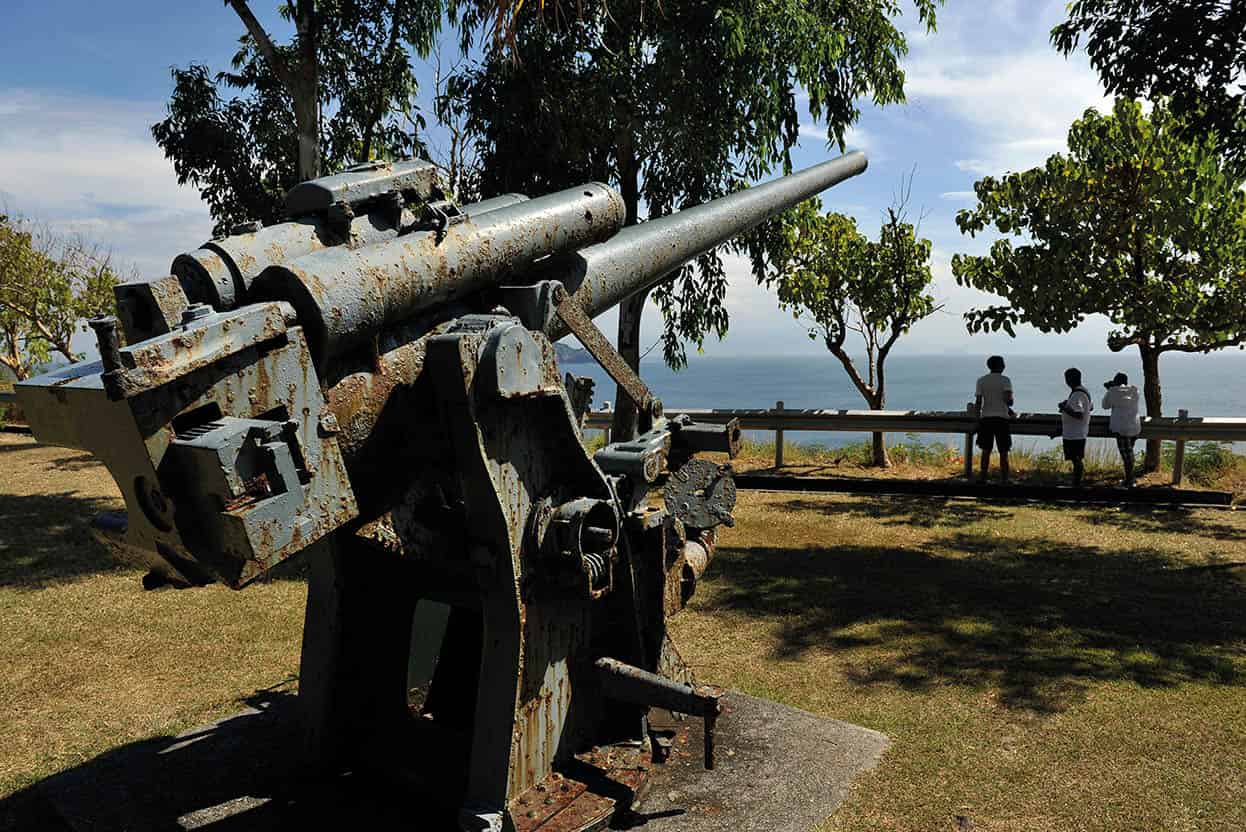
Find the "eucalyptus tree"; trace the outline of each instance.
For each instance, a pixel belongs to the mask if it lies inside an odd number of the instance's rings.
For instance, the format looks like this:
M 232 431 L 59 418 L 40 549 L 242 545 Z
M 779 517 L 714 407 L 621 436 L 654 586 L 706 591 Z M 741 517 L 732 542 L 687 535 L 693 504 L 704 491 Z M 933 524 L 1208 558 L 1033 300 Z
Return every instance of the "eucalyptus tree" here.
M 796 0 L 729 0 L 720 3 L 677 0 L 586 1 L 563 19 L 525 13 L 507 17 L 507 38 L 493 39 L 493 4 L 464 2 L 457 12 L 466 46 L 479 36 L 483 57 L 454 83 L 478 146 L 484 193 L 549 191 L 593 179 L 618 185 L 629 225 L 734 191 L 778 168 L 789 170 L 804 111 L 827 126 L 829 141 L 842 146 L 846 129 L 859 118 L 858 100 L 866 96 L 880 106 L 904 100 L 901 61 L 907 50 L 900 0 L 807 3 Z M 664 355 L 673 367 L 686 363 L 685 340 L 700 346 L 707 334 L 725 335 L 729 318 L 723 305 L 726 278 L 721 254 L 713 251 L 671 276 L 654 294 L 664 314 Z M 634 368 L 640 363 L 639 325 L 646 294 L 639 293 L 620 306 L 618 348 Z M 622 437 L 634 431 L 635 415 L 620 394 L 614 433 Z M 920 25 L 933 31 L 938 0 L 912 0 Z
M 806 325 L 810 339 L 822 341 L 846 372 L 870 409 L 886 408 L 886 361 L 896 343 L 913 325 L 939 309 L 931 292 L 931 241 L 919 237 L 915 225 L 905 221 L 902 208 L 891 207 L 875 242 L 859 232 L 855 219 L 835 212 L 821 213 L 816 202 L 810 199 L 769 228 L 762 266 L 762 282 L 776 289 L 780 306 Z M 873 434 L 873 462 L 882 468 L 890 465 L 882 433 Z M 864 360 L 858 365 L 849 336 L 859 338 Z
M 166 118 L 152 127 L 153 136 L 173 164 L 180 183 L 197 186 L 221 232 L 246 220 L 275 221 L 281 214 L 282 196 L 292 185 L 362 159 L 408 155 L 420 149 L 419 133 L 425 124 L 413 101 L 418 87 L 411 63 L 413 54 L 427 55 L 441 24 L 442 6 L 439 0 L 294 0 L 277 4 L 278 15 L 295 30 L 289 43 L 283 43 L 264 27 L 245 0 L 227 0 L 245 29 L 230 69 L 215 74 L 199 63 L 172 70 L 174 86 Z
M 1225 161 L 1216 135 L 1190 129 L 1189 122 L 1160 102 L 1147 116 L 1138 102 L 1118 98 L 1110 116 L 1089 109 L 1068 131 L 1068 153 L 1052 155 L 1042 167 L 977 181 L 977 205 L 956 215 L 961 232 L 976 235 L 993 228 L 1001 235 L 985 255 L 956 254 L 951 265 L 958 282 L 1001 297 L 1006 302 L 972 310 L 966 316 L 969 331 L 1002 330 L 1014 335 L 1014 326 L 1022 321 L 1046 332 L 1068 332 L 1092 314 L 1105 315 L 1113 325 L 1107 344 L 1113 352 L 1136 346 L 1142 360 L 1147 415 L 1162 415 L 1160 356 L 1169 352 L 1204 352 L 1242 344 L 1246 336 L 1246 197 L 1242 180 Z M 1146 460 L 1148 471 L 1159 467 L 1159 442 L 1148 442 Z

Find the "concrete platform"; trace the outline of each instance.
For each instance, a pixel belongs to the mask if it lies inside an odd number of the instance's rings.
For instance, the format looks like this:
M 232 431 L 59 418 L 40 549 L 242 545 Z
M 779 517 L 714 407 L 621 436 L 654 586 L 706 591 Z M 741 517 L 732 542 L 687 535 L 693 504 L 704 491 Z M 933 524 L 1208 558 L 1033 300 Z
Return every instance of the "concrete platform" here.
M 279 695 L 237 715 L 173 737 L 143 741 L 112 750 L 76 768 L 50 778 L 35 787 L 67 828 L 79 832 L 206 829 L 214 832 L 304 830 L 340 824 L 345 828 L 454 830 L 453 814 L 434 810 L 409 794 L 349 775 L 313 782 L 297 777 L 294 697 Z M 854 778 L 875 765 L 888 742 L 880 733 L 729 691 L 718 724 L 716 769 L 702 770 L 700 722 L 690 720 L 685 741 L 676 744 L 666 765 L 655 767 L 646 798 L 614 823 L 614 828 L 643 828 L 649 832 L 708 832 L 712 830 L 762 830 L 807 832 L 829 817 L 844 798 Z

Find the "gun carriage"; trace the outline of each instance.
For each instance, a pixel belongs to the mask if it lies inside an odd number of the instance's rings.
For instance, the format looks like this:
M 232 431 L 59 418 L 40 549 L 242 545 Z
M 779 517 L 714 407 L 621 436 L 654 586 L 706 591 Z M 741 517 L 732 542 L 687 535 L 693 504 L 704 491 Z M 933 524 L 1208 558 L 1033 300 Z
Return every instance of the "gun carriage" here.
M 622 793 L 637 793 L 662 752 L 646 717 L 653 706 L 705 719 L 705 765 L 711 766 L 718 690 L 695 683 L 667 633 L 667 619 L 685 604 L 714 554 L 717 527 L 730 523 L 735 494 L 729 466 L 694 456 L 702 451 L 736 453 L 739 428 L 664 418 L 661 405 L 590 320 L 737 234 L 866 168 L 857 153 L 627 229 L 618 193 L 599 182 L 532 199 L 515 193 L 460 207 L 449 200 L 428 162 L 369 163 L 294 187 L 287 196 L 288 220 L 264 228 L 251 223 L 174 259 L 169 276 L 117 285 L 118 319 L 93 320 L 101 356 L 19 384 L 17 396 L 40 442 L 88 450 L 105 463 L 125 497 L 126 511 L 97 517 L 96 531 L 122 556 L 148 569 L 145 585 L 195 586 L 217 581 L 238 589 L 303 552 L 310 581 L 298 691 L 309 762 L 383 773 L 453 804 L 464 829 L 587 829 L 608 820 Z M 551 343 L 569 333 L 576 335 L 639 409 L 640 431 L 589 454 L 580 437 L 587 385 L 560 372 Z M 620 788 L 594 790 L 588 768 Z

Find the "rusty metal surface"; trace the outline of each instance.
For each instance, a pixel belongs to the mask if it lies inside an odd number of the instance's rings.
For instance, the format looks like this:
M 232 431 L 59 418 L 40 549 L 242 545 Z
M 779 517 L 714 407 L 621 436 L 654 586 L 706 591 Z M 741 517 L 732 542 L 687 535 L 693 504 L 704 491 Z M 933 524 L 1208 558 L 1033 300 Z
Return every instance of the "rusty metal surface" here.
M 126 342 L 131 344 L 172 331 L 179 325 L 189 302 L 179 279 L 173 274 L 152 279 L 133 281 L 117 284 L 114 288 L 118 314 L 123 326 Z
M 318 355 L 332 356 L 372 339 L 384 326 L 397 324 L 433 307 L 488 288 L 546 256 L 575 249 L 613 234 L 623 223 L 623 206 L 618 193 L 603 185 L 593 183 L 481 214 L 452 226 L 443 233 L 417 232 L 356 249 L 337 245 L 265 270 L 250 287 L 254 299 L 289 301 L 296 309 Z
M 120 396 L 128 398 L 174 381 L 199 369 L 207 367 L 243 350 L 285 336 L 287 327 L 286 320 L 292 317 L 292 309 L 282 304 L 254 304 L 232 313 L 210 313 L 169 333 L 127 346 L 120 351 L 120 372 L 116 378 L 116 389 Z
M 613 819 L 630 811 L 631 805 L 644 797 L 653 760 L 649 752 L 637 746 L 608 746 L 593 748 L 576 755 L 565 771 L 556 771 L 511 801 L 510 810 L 516 832 L 584 832 L 604 828 Z
M 425 198 L 440 188 L 440 179 L 436 165 L 426 160 L 410 159 L 398 161 L 375 160 L 357 164 L 337 174 L 322 177 L 297 184 L 286 194 L 285 203 L 287 213 L 293 216 L 325 211 L 337 203 L 358 204 L 380 197 L 391 192 L 414 192 Z
M 656 400 L 647 386 L 584 312 L 575 300 L 561 287 L 554 287 L 553 299 L 558 316 L 599 364 L 631 399 L 641 414 L 651 423 Z
M 731 466 L 702 459 L 691 459 L 669 474 L 664 489 L 664 499 L 667 510 L 687 527 L 699 529 L 708 529 L 720 525 L 734 526 L 732 512 L 736 503 L 737 494 Z
M 694 713 L 707 722 L 705 763 L 713 765 L 717 691 L 694 683 L 667 631 L 667 617 L 684 605 L 713 554 L 713 526 L 730 521 L 730 470 L 688 461 L 697 450 L 733 450 L 740 431 L 664 420 L 660 403 L 588 319 L 605 299 L 630 293 L 727 235 L 861 165 L 848 159 L 819 168 L 621 234 L 624 211 L 620 195 L 598 182 L 534 199 L 510 194 L 460 209 L 446 198 L 428 163 L 375 163 L 298 186 L 290 195 L 291 220 L 264 228 L 252 223 L 177 260 L 173 276 L 128 288 L 127 330 L 144 337 L 106 355 L 106 365 L 78 365 L 19 385 L 19 398 L 40 435 L 100 455 L 125 496 L 127 516 L 105 536 L 174 583 L 244 585 L 300 551 L 312 553 L 299 694 L 306 708 L 306 758 L 388 773 L 454 806 L 470 829 L 584 830 L 603 823 L 641 792 L 651 763 L 644 715 L 656 704 Z M 582 441 L 583 389 L 564 380 L 545 327 L 551 316 L 570 325 L 644 412 L 642 436 L 589 454 Z M 597 267 L 568 292 L 550 273 L 583 254 Z M 649 499 L 668 463 L 677 475 L 664 508 Z M 409 710 L 413 655 L 420 656 L 421 707 Z M 446 606 L 436 627 L 418 613 L 426 601 Z M 100 324 L 106 349 L 113 330 Z

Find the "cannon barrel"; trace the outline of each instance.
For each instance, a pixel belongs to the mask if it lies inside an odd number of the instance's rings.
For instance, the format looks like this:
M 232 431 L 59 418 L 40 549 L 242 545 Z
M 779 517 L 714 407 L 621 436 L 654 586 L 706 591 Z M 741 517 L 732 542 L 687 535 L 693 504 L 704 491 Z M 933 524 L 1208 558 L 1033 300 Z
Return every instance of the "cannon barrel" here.
M 856 151 L 758 186 L 751 187 L 681 211 L 626 228 L 605 241 L 558 259 L 548 267 L 590 317 L 597 316 L 636 292 L 650 288 L 674 270 L 780 212 L 794 206 L 828 188 L 865 171 L 868 161 L 863 153 Z M 567 334 L 567 329 L 556 316 L 547 323 L 544 331 L 554 340 Z
M 375 337 L 383 328 L 397 324 L 433 307 L 496 285 L 503 277 L 521 272 L 541 258 L 573 251 L 611 236 L 623 225 L 624 202 L 615 190 L 598 182 L 588 184 L 470 216 L 442 231 L 417 232 L 357 248 L 335 245 L 265 269 L 251 284 L 250 301 L 281 300 L 294 305 L 318 363 Z

